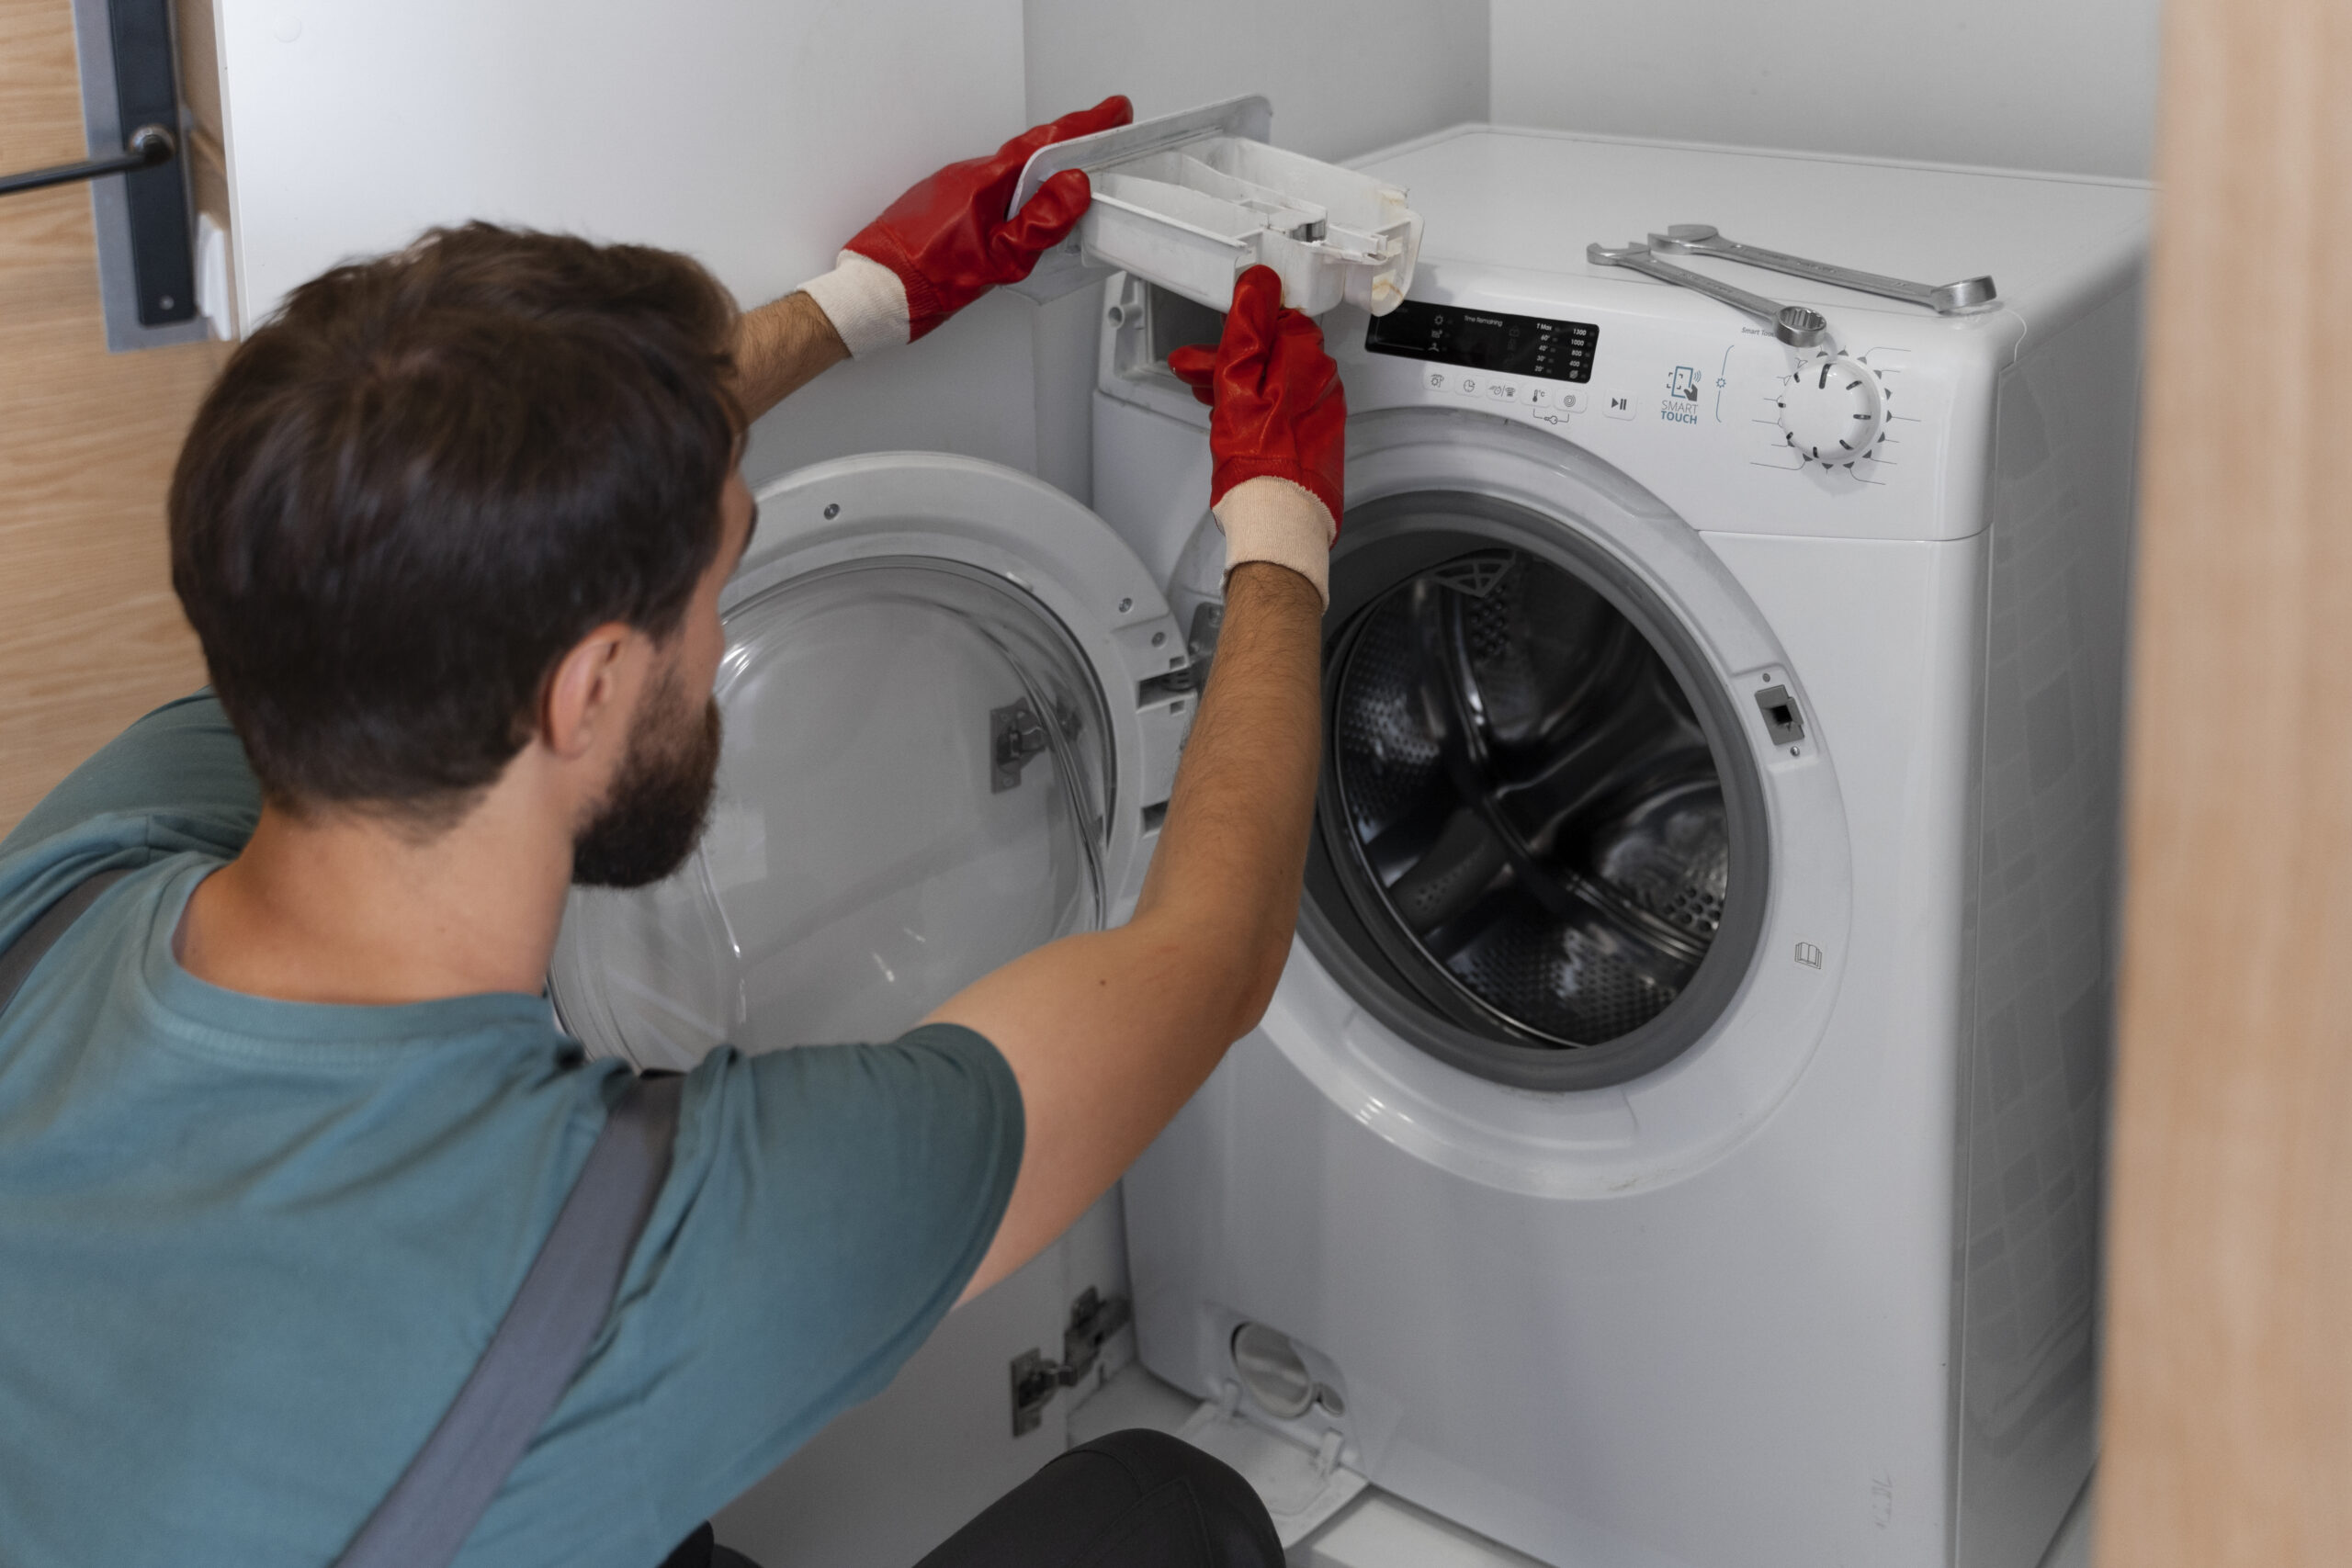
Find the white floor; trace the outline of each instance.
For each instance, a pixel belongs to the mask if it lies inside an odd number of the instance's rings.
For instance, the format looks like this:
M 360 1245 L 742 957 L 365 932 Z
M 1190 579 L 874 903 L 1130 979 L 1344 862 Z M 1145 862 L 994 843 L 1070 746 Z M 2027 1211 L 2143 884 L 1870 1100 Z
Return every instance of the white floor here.
M 1535 1561 L 1372 1488 L 1289 1552 L 1292 1568 L 1543 1568 Z M 1070 1413 L 1069 1439 L 1074 1445 L 1111 1431 L 1138 1427 L 1174 1431 L 1194 1412 L 1196 1401 L 1131 1363 Z M 2093 1506 L 2087 1486 L 2055 1539 L 2041 1568 L 2090 1568 Z

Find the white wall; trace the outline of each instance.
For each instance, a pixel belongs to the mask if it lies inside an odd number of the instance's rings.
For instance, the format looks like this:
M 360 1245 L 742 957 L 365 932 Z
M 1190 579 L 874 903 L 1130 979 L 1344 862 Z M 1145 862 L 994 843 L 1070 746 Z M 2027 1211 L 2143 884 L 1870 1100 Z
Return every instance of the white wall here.
M 242 319 L 256 321 L 293 286 L 344 257 L 397 248 L 427 225 L 480 217 L 679 248 L 703 258 L 746 305 L 775 296 L 830 265 L 837 246 L 902 188 L 945 161 L 992 146 L 1025 125 L 1020 0 L 901 0 L 747 5 L 736 0 L 217 0 Z M 754 482 L 815 458 L 880 447 L 949 447 L 1030 468 L 1035 461 L 1028 307 L 1005 299 L 987 301 L 909 354 L 826 376 L 756 429 L 745 467 Z
M 1487 0 L 1024 0 L 1024 49 L 1029 111 L 1039 119 L 1124 90 L 1145 118 L 1243 93 L 1262 93 L 1273 103 L 1273 141 L 1281 146 L 1329 161 L 1343 159 L 1449 123 L 1484 118 L 1487 98 Z
M 2143 173 L 2154 96 L 2156 0 L 1980 0 L 1969 8 L 1831 0 L 1651 0 L 1605 6 L 1582 0 L 802 0 L 751 6 L 735 0 L 512 0 L 487 12 L 454 0 L 217 0 L 242 303 L 251 321 L 292 284 L 345 255 L 394 247 L 427 223 L 485 216 L 675 246 L 704 256 L 748 304 L 824 267 L 837 244 L 912 179 L 1047 117 L 1125 90 L 1146 117 L 1248 91 L 1270 96 L 1278 144 L 1340 160 L 1453 123 L 1484 118 L 1616 132 L 2109 173 Z M 908 354 L 835 370 L 760 424 L 746 466 L 755 481 L 825 456 L 891 446 L 951 448 L 1034 469 L 1085 501 L 1091 493 L 1087 396 L 1101 300 L 1088 290 L 1048 307 L 990 299 Z M 352 123 L 382 130 L 356 141 L 332 132 Z
M 1039 120 L 1125 91 L 1143 118 L 1245 93 L 1263 93 L 1273 104 L 1272 140 L 1278 145 L 1335 162 L 1452 124 L 1487 118 L 1488 0 L 1024 0 L 1024 59 L 1029 115 Z M 1102 296 L 1091 288 L 1039 310 L 1035 340 L 1038 473 L 1084 502 L 1091 498 L 1088 411 Z
M 1492 118 L 1499 122 L 1641 136 L 2136 177 L 2148 175 L 2156 83 L 2158 0 L 1973 0 L 1955 6 L 1879 0 L 1492 0 Z

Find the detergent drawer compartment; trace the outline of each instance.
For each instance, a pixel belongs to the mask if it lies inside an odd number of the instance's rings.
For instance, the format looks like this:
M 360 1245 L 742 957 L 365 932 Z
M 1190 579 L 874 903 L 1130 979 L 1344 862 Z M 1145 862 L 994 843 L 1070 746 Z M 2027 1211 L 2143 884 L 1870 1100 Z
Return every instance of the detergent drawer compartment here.
M 1053 174 L 1084 169 L 1092 186 L 1093 203 L 1065 244 L 1046 255 L 1018 290 L 1045 300 L 1123 269 L 1221 312 L 1229 306 L 1234 279 L 1250 265 L 1268 265 L 1283 277 L 1284 304 L 1318 315 L 1345 301 L 1380 316 L 1403 302 L 1417 258 L 1422 221 L 1398 186 L 1268 145 L 1271 112 L 1264 97 L 1248 96 L 1048 146 L 1033 155 L 1015 188 L 1010 210 L 1016 211 Z

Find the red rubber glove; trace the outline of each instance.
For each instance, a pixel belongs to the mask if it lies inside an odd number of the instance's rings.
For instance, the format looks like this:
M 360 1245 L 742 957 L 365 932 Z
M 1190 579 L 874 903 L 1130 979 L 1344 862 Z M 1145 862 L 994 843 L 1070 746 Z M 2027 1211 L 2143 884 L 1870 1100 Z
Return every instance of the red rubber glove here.
M 1346 407 L 1344 389 L 1315 321 L 1302 312 L 1281 306 L 1281 279 L 1272 269 L 1260 265 L 1239 276 L 1218 348 L 1186 347 L 1170 354 L 1169 367 L 1213 409 L 1211 447 L 1214 462 L 1211 503 L 1227 538 L 1227 570 L 1245 560 L 1266 559 L 1305 574 L 1328 597 L 1328 553 L 1343 510 Z
M 1042 253 L 1061 243 L 1091 204 L 1091 191 L 1085 173 L 1072 169 L 1049 177 L 1015 216 L 1004 216 L 1021 172 L 1034 152 L 1046 145 L 1127 124 L 1133 119 L 1129 99 L 1114 95 L 1091 109 L 1078 111 L 1015 136 L 989 156 L 951 164 L 912 186 L 846 243 L 835 270 L 801 287 L 817 300 L 854 355 L 920 338 L 992 287 L 1026 278 Z

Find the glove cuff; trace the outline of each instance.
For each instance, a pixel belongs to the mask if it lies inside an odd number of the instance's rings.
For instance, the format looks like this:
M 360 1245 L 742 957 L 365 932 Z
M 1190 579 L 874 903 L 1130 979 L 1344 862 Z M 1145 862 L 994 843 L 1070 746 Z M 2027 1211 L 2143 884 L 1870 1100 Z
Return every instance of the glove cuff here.
M 1272 475 L 1253 478 L 1236 484 L 1211 508 L 1227 537 L 1227 575 L 1245 561 L 1263 561 L 1289 569 L 1308 580 L 1329 608 L 1329 553 L 1337 530 L 1329 509 L 1309 491 L 1289 479 Z
M 899 276 L 888 267 L 855 252 L 843 250 L 831 271 L 803 283 L 798 289 L 814 299 L 854 357 L 864 357 L 882 348 L 902 345 L 911 340 L 908 291 Z
M 1212 478 L 1212 506 L 1240 484 L 1262 476 L 1284 479 L 1303 489 L 1321 504 L 1333 522 L 1331 532 L 1335 539 L 1343 502 L 1337 479 L 1317 474 L 1310 464 L 1303 463 L 1295 455 L 1262 453 L 1223 457 L 1216 462 Z

